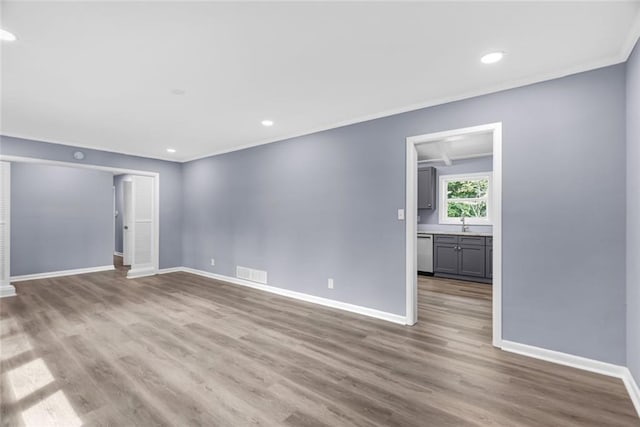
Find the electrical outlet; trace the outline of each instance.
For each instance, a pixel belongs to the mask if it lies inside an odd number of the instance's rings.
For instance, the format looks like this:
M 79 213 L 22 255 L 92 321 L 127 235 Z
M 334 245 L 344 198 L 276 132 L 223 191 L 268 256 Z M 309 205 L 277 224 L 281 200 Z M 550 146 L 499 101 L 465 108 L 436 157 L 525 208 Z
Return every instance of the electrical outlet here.
M 210 262 L 211 266 L 215 266 L 215 259 L 213 258 L 212 257 Z
M 328 287 L 329 289 L 333 289 L 334 287 L 334 280 L 331 278 L 329 278 L 328 281 Z

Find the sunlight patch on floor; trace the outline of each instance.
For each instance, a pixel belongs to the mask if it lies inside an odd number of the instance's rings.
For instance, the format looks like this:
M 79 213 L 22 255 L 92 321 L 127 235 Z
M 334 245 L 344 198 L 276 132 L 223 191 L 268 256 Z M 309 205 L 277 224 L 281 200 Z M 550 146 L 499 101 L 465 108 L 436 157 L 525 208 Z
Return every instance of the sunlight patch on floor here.
M 82 422 L 73 409 L 63 391 L 59 390 L 45 399 L 39 402 L 22 412 L 22 417 L 26 427 L 78 427 L 82 426 Z
M 29 351 L 33 349 L 33 348 L 29 342 L 24 336 L 23 334 L 17 334 L 7 337 L 3 338 L 0 348 L 0 354 L 3 362 L 13 357 L 18 355 Z
M 45 386 L 53 382 L 54 378 L 41 358 L 39 358 L 15 368 L 7 373 L 7 378 L 14 392 L 16 399 L 19 400 Z

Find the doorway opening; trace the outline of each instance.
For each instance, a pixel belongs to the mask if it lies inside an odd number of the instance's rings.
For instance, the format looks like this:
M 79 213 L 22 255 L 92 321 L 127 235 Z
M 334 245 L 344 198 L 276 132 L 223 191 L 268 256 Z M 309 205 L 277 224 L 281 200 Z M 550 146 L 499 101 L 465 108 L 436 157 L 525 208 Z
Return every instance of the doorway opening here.
M 159 173 L 133 170 L 79 163 L 47 160 L 35 158 L 0 155 L 0 162 L 2 181 L 0 200 L 1 219 L 0 224 L 1 238 L 0 259 L 0 297 L 15 295 L 15 288 L 11 283 L 20 281 L 87 273 L 113 269 L 114 259 L 109 259 L 109 266 L 104 261 L 106 256 L 111 257 L 116 223 L 115 188 L 113 190 L 113 229 L 103 228 L 109 222 L 109 185 L 112 181 L 110 175 L 128 175 L 132 183 L 132 245 L 130 267 L 127 273 L 128 279 L 156 274 L 159 267 Z M 38 170 L 48 168 L 50 177 L 54 169 L 67 170 L 91 169 L 104 178 L 100 178 L 99 191 L 101 203 L 106 217 L 96 214 L 94 218 L 105 218 L 93 222 L 94 216 L 82 216 L 82 226 L 73 231 L 79 238 L 69 239 L 63 232 L 73 225 L 66 225 L 60 228 L 51 227 L 43 228 L 66 239 L 64 244 L 74 244 L 76 249 L 86 241 L 90 256 L 78 261 L 79 255 L 71 257 L 62 255 L 65 251 L 58 251 L 55 257 L 42 257 L 37 265 L 20 251 L 13 254 L 21 269 L 15 267 L 10 260 L 12 249 L 9 236 L 11 228 L 11 193 L 12 165 L 24 175 L 28 170 L 28 164 L 33 165 L 30 170 L 38 166 Z M 51 185 L 67 185 L 65 194 L 72 195 L 73 205 L 66 205 L 52 197 L 47 197 L 47 202 L 51 209 L 38 211 L 38 215 L 57 224 L 71 223 L 69 217 L 59 218 L 70 206 L 75 206 L 73 212 L 80 215 L 84 212 L 89 212 L 88 206 L 73 190 L 73 180 L 84 179 L 78 175 L 56 173 L 54 179 L 50 180 Z M 82 230 L 90 230 L 93 237 L 93 230 L 103 230 L 99 246 L 95 246 L 82 235 Z M 35 199 L 36 195 L 28 191 L 21 193 L 21 201 Z M 85 184 L 82 188 L 88 199 L 93 199 L 93 191 Z M 25 271 L 25 265 L 36 271 Z M 53 217 L 46 216 L 48 211 L 54 213 Z M 55 244 L 55 240 L 49 239 L 49 244 Z M 30 182 L 27 178 L 17 182 Z M 48 196 L 57 194 L 54 190 Z M 42 228 L 35 228 L 35 232 Z
M 131 267 L 131 252 L 129 243 L 130 237 L 128 232 L 130 220 L 129 216 L 131 208 L 130 207 L 131 202 L 130 197 L 130 179 L 127 174 L 114 174 L 113 179 L 114 207 L 114 266 L 116 270 L 126 275 Z M 129 206 L 125 206 L 125 199 L 127 204 Z
M 457 289 L 452 292 L 471 292 L 491 298 L 492 344 L 500 348 L 502 339 L 502 312 L 501 308 L 502 292 L 502 135 L 501 122 L 484 125 L 409 137 L 406 142 L 406 323 L 413 326 L 418 320 L 418 272 L 437 277 L 421 281 L 436 289 Z
M 115 200 L 114 219 L 115 242 L 114 255 L 114 264 L 117 269 L 127 272 L 127 277 L 139 277 L 143 275 L 154 274 L 157 270 L 153 263 L 154 242 L 158 239 L 154 234 L 153 225 L 154 221 L 153 214 L 156 209 L 153 202 L 157 197 L 154 193 L 154 178 L 148 176 L 133 174 L 114 174 L 113 180 Z

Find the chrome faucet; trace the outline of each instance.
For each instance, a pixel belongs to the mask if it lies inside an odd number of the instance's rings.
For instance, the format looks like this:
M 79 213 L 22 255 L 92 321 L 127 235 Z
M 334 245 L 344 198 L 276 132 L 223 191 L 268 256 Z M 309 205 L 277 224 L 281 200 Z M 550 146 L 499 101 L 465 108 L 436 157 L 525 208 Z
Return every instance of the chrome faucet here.
M 466 225 L 466 219 L 464 215 L 463 215 L 461 219 L 462 225 L 462 232 L 467 232 L 469 231 L 469 227 L 470 226 Z

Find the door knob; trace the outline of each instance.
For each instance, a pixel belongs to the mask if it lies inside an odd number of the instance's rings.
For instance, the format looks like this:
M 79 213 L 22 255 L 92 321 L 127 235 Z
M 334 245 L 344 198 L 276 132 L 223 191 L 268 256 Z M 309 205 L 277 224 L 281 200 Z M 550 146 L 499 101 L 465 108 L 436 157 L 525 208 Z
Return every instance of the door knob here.
M 125 225 L 124 228 L 126 230 L 128 230 L 128 226 Z

